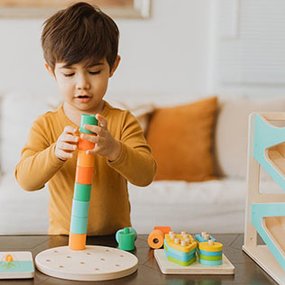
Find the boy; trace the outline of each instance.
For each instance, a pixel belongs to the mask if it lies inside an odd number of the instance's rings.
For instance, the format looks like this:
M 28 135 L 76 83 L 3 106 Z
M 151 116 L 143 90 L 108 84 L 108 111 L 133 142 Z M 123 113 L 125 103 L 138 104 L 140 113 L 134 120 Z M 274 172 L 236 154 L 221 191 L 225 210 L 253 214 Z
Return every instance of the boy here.
M 56 111 L 46 113 L 37 119 L 32 126 L 27 143 L 23 149 L 21 158 L 15 169 L 15 176 L 21 187 L 28 191 L 40 190 L 48 182 L 50 196 L 49 207 L 49 234 L 69 234 L 70 221 L 77 156 L 78 128 L 80 121 L 81 114 L 97 114 L 98 126 L 87 125 L 84 127 L 97 135 L 94 136 L 83 134 L 82 138 L 97 144 L 89 152 L 95 155 L 94 176 L 89 210 L 88 235 L 100 235 L 111 234 L 120 228 L 130 226 L 130 207 L 127 188 L 127 181 L 139 186 L 145 186 L 152 182 L 156 169 L 156 165 L 138 122 L 130 112 L 113 108 L 103 100 L 107 87 L 109 78 L 113 75 L 119 63 L 118 46 L 119 31 L 113 20 L 97 8 L 82 2 L 73 5 L 66 9 L 58 12 L 45 21 L 42 36 L 42 44 L 47 71 L 55 78 L 64 102 Z

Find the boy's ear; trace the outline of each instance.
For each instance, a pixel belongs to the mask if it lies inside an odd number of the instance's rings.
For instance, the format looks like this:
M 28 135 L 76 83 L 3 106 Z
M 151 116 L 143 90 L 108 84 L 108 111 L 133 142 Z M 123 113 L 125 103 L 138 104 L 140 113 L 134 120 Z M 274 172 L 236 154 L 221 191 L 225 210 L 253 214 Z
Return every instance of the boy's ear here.
M 114 64 L 111 69 L 110 72 L 109 78 L 110 77 L 112 77 L 118 66 L 120 62 L 121 58 L 118 54 L 115 60 Z
M 55 78 L 54 70 L 47 64 L 49 63 L 45 63 L 45 67 L 48 72 L 51 76 Z

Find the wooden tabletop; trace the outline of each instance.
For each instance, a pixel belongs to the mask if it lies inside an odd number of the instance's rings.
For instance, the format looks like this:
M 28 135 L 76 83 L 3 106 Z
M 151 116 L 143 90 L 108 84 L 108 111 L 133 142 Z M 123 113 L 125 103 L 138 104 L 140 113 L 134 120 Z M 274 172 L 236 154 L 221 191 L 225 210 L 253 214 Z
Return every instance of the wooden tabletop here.
M 163 284 L 172 285 L 223 285 L 228 284 L 251 285 L 263 285 L 278 284 L 269 276 L 244 253 L 241 248 L 243 243 L 243 234 L 214 234 L 215 238 L 224 244 L 224 248 L 223 252 L 235 267 L 235 275 L 166 275 L 162 274 L 157 264 L 153 254 L 153 250 L 149 249 L 147 242 L 147 235 L 139 235 L 136 241 L 136 249 L 134 253 L 137 257 L 139 261 L 139 267 L 137 272 L 129 276 L 119 279 L 114 280 L 97 282 L 71 281 L 53 278 L 36 271 L 34 279 L 18 280 L 0 280 L 0 285 L 4 284 L 11 285 L 17 284 L 28 285 L 32 284 L 59 285 L 100 284 L 125 284 L 130 285 L 134 284 L 139 285 L 159 285 Z M 0 236 L 0 251 L 31 251 L 34 257 L 43 250 L 50 248 L 67 245 L 68 243 L 68 236 L 62 236 L 34 235 L 32 236 Z M 105 236 L 103 237 L 88 237 L 87 245 L 97 245 L 117 247 L 114 236 Z

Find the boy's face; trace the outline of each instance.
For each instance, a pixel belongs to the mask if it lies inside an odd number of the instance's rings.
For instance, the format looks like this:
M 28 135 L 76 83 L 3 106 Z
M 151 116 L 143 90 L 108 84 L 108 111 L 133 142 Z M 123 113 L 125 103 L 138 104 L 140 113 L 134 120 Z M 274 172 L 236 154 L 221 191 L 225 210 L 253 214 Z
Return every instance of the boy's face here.
M 79 111 L 88 112 L 96 112 L 100 111 L 102 100 L 106 92 L 109 78 L 112 76 L 119 63 L 120 57 L 118 56 L 112 70 L 105 58 L 101 60 L 94 65 L 90 66 L 84 62 L 69 66 L 64 63 L 55 63 L 54 73 L 49 66 L 46 66 L 49 72 L 53 74 L 58 84 L 60 93 L 63 97 L 65 103 Z

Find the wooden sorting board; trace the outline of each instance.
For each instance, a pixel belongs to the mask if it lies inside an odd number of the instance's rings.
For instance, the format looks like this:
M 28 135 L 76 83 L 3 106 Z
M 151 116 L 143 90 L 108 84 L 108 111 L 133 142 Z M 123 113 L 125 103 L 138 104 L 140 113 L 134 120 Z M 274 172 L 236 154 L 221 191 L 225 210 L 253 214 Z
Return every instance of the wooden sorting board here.
M 218 275 L 230 275 L 234 274 L 234 267 L 227 257 L 223 254 L 223 263 L 222 265 L 214 266 L 209 266 L 203 265 L 197 262 L 194 263 L 188 266 L 182 266 L 172 262 L 168 261 L 163 249 L 159 249 L 154 251 L 154 255 L 162 273 L 167 274 L 190 274 L 201 275 L 205 274 Z
M 26 279 L 33 278 L 35 269 L 34 268 L 33 258 L 31 252 L 25 251 L 15 251 L 11 252 L 5 251 L 7 252 L 0 252 L 0 279 Z M 8 262 L 7 263 L 6 258 L 9 254 L 12 258 L 12 261 Z

